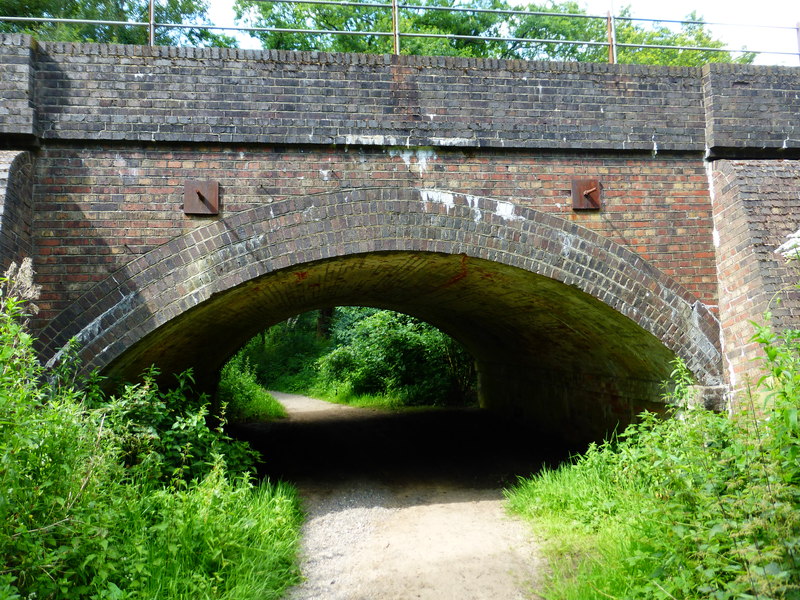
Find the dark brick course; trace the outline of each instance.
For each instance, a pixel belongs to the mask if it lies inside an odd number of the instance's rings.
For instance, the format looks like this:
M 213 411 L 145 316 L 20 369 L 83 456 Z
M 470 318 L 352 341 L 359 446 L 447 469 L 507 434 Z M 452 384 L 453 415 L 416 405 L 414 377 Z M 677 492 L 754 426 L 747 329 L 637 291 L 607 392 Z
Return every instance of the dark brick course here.
M 743 65 L 710 64 L 703 67 L 703 79 L 706 108 L 706 138 L 708 147 L 718 152 L 750 149 L 795 152 L 800 148 L 800 69 L 796 67 L 768 67 Z

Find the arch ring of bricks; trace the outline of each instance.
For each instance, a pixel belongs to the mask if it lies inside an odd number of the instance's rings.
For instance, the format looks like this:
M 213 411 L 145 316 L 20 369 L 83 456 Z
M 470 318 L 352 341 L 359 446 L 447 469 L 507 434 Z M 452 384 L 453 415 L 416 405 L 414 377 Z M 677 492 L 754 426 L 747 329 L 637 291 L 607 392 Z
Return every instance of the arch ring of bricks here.
M 499 200 L 440 190 L 374 188 L 289 198 L 226 216 L 178 237 L 140 257 L 95 286 L 53 320 L 40 335 L 39 342 L 44 360 L 55 361 L 70 338 L 77 338 L 86 368 L 103 368 L 131 346 L 166 323 L 214 296 L 252 279 L 319 260 L 373 252 L 401 251 L 461 254 L 523 269 L 577 287 L 635 322 L 685 361 L 701 385 L 722 384 L 718 320 L 691 293 L 633 252 L 588 229 L 555 216 Z

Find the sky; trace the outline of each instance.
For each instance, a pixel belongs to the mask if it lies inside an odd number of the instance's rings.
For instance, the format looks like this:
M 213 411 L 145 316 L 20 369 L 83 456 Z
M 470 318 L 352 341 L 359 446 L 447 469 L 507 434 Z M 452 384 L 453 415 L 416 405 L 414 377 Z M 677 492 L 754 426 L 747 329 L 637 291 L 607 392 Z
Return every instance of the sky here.
M 608 11 L 616 12 L 624 6 L 631 6 L 632 17 L 677 20 L 683 19 L 694 10 L 709 23 L 721 23 L 739 25 L 738 27 L 714 25 L 710 27 L 715 37 L 732 47 L 795 53 L 791 56 L 769 55 L 759 56 L 755 62 L 761 64 L 800 66 L 798 33 L 796 28 L 800 22 L 800 0 L 695 0 L 578 0 L 587 10 L 589 14 L 605 15 Z M 209 14 L 215 25 L 233 25 L 233 0 L 211 0 Z M 242 47 L 259 48 L 258 43 L 251 39 L 242 38 Z M 791 29 L 771 29 L 755 27 L 759 25 L 786 27 Z M 528 0 L 510 0 L 514 3 L 525 4 Z

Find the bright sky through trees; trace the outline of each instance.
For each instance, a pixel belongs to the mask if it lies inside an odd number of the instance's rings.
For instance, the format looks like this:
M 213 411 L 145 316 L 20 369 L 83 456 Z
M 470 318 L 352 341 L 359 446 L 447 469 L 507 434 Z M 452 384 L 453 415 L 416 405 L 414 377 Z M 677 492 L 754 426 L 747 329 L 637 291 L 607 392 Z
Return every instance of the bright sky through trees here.
M 630 6 L 633 17 L 679 20 L 684 18 L 695 9 L 707 22 L 794 27 L 800 20 L 800 3 L 796 0 L 761 0 L 756 11 L 753 3 L 740 0 L 671 0 L 667 3 L 651 0 L 579 0 L 588 13 L 602 15 L 611 10 L 618 14 L 620 7 Z M 798 53 L 797 30 L 771 30 L 752 27 L 725 27 L 709 26 L 716 39 L 722 39 L 728 46 L 736 48 L 743 46 L 754 49 Z M 209 17 L 216 25 L 234 25 L 233 0 L 213 0 L 209 10 Z M 755 63 L 800 66 L 800 56 L 765 55 L 756 58 Z M 260 48 L 257 40 L 242 34 L 240 43 L 243 47 Z M 513 2 L 523 4 L 525 0 Z

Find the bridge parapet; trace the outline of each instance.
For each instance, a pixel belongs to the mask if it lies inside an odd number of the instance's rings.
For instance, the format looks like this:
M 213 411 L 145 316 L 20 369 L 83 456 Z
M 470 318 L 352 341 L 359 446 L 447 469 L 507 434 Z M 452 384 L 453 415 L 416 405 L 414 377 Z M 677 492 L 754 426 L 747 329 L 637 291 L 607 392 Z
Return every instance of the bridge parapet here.
M 0 82 L 0 94 L 11 101 L 8 112 L 0 115 L 0 133 L 35 135 L 47 140 L 76 140 L 158 142 L 494 147 L 566 150 L 703 151 L 708 147 L 788 150 L 800 148 L 800 134 L 796 133 L 793 117 L 800 109 L 800 69 L 713 64 L 703 68 L 518 61 L 449 57 L 369 55 L 206 48 L 153 47 L 63 43 L 33 43 L 27 36 L 1 35 L 0 40 L 0 67 L 5 75 Z

